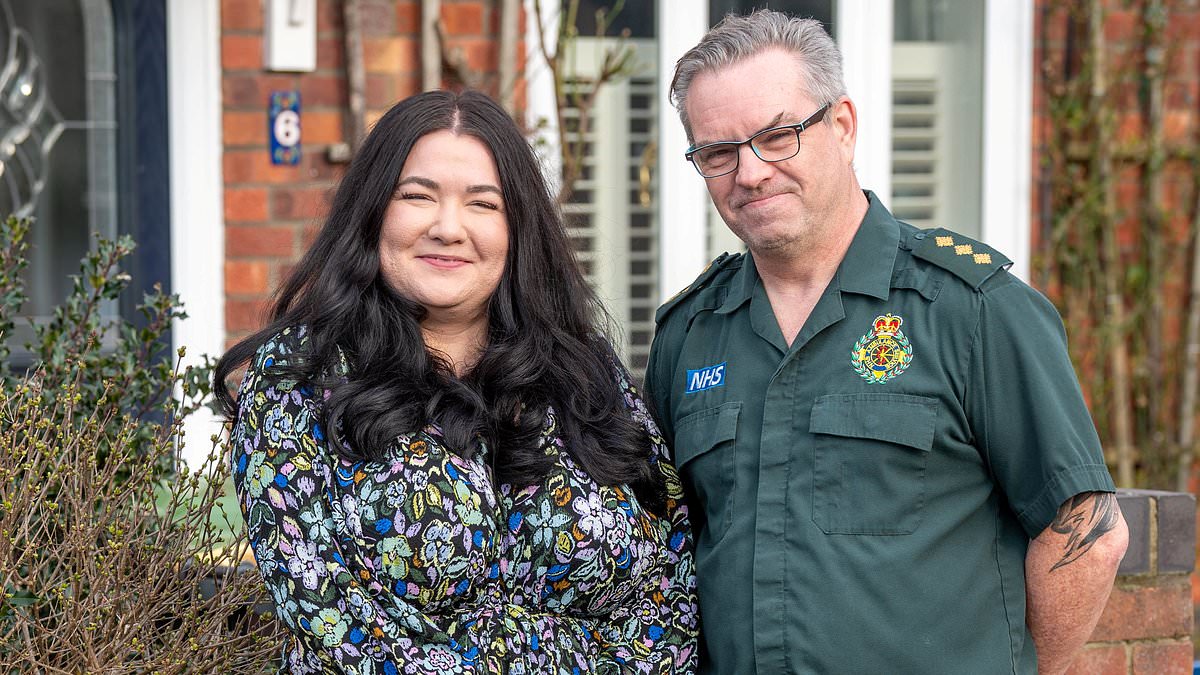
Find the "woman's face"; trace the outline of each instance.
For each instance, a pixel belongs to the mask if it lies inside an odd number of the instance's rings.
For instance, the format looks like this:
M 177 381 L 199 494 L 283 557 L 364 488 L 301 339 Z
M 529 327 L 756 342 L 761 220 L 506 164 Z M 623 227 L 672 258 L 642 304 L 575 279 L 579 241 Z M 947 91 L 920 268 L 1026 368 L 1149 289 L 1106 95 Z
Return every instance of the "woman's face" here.
M 460 321 L 476 321 L 483 315 L 504 271 L 508 249 L 508 224 L 497 168 L 489 149 L 475 137 L 439 130 L 421 137 L 413 147 L 402 170 L 395 193 L 385 213 L 379 243 L 381 274 L 393 290 L 425 307 L 434 316 Z

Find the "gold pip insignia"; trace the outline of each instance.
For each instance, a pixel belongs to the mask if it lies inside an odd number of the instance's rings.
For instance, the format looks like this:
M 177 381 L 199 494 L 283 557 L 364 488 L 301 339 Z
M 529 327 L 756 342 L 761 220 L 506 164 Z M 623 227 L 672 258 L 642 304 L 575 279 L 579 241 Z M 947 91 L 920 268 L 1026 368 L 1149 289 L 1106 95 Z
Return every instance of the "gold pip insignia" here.
M 900 329 L 904 319 L 889 313 L 875 318 L 872 330 L 857 341 L 853 347 L 851 364 L 856 372 L 870 384 L 882 384 L 898 376 L 907 368 L 913 357 L 912 345 Z

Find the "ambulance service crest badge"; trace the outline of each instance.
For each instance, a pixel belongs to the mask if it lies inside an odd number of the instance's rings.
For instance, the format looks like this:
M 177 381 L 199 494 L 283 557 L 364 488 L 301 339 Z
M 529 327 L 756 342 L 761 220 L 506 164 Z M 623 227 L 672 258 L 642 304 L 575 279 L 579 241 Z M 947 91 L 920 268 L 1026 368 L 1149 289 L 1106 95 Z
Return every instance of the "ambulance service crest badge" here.
M 851 364 L 855 371 L 870 384 L 882 384 L 896 377 L 906 370 L 913 358 L 913 349 L 908 339 L 900 329 L 904 319 L 889 313 L 875 318 L 871 331 L 859 339 L 853 346 Z

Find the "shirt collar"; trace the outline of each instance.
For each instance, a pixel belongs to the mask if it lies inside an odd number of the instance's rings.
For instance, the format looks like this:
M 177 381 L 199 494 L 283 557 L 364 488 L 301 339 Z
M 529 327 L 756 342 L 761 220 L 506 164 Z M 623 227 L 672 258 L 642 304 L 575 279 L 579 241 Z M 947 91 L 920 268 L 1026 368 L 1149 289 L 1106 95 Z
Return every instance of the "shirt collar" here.
M 871 191 L 863 191 L 870 205 L 840 265 L 837 273 L 840 290 L 873 296 L 886 301 L 889 295 L 894 264 L 900 239 L 899 225 L 893 216 Z M 741 267 L 730 280 L 728 294 L 716 314 L 729 314 L 751 298 L 759 281 L 759 277 L 752 255 L 746 253 Z
M 864 191 L 869 203 L 868 210 L 838 269 L 841 291 L 868 295 L 884 300 L 888 299 L 895 260 L 900 240 L 900 229 L 897 221 L 872 192 Z
M 750 299 L 759 280 L 755 264 L 752 255 L 747 252 L 743 256 L 743 262 L 740 268 L 735 272 L 728 285 L 728 293 L 723 303 L 715 310 L 715 314 L 727 314 L 732 312 Z

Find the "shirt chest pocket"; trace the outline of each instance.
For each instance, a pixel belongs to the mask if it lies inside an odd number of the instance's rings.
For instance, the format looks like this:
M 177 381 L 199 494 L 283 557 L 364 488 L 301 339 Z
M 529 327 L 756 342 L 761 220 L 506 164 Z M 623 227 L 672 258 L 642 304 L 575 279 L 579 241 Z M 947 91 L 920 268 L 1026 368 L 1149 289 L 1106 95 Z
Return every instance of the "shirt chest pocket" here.
M 817 398 L 811 413 L 809 430 L 814 436 L 813 517 L 816 524 L 827 534 L 905 535 L 914 532 L 920 524 L 925 497 L 926 469 L 933 442 L 938 406 L 936 398 L 899 394 L 865 393 L 829 395 Z
M 702 509 L 702 520 L 693 516 L 693 522 L 700 537 L 706 537 L 709 545 L 722 538 L 732 521 L 734 490 L 736 486 L 734 460 L 736 435 L 741 402 L 730 402 L 717 407 L 699 411 L 682 418 L 676 425 L 674 456 L 681 475 L 693 492 Z

